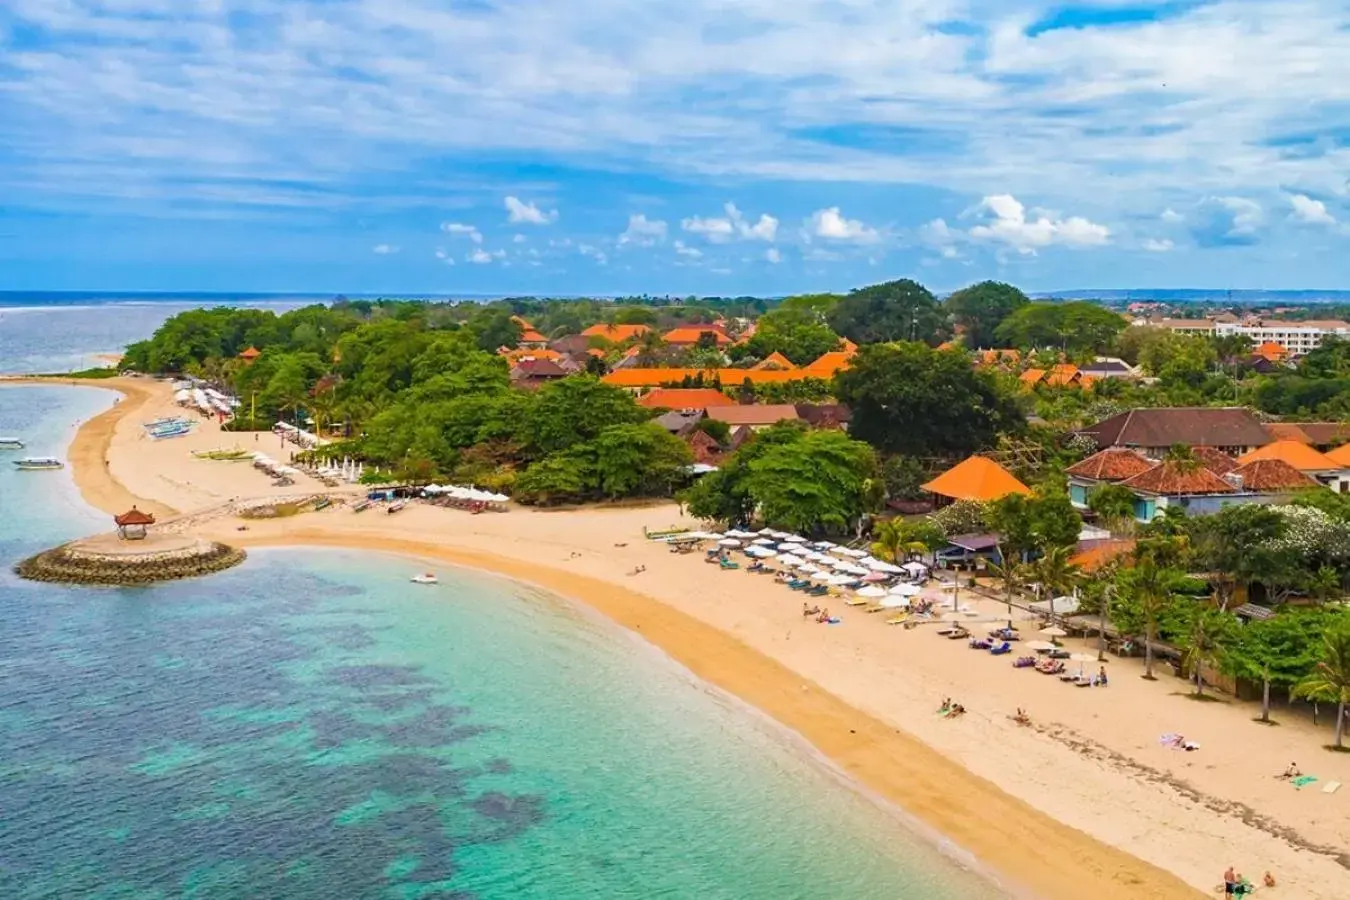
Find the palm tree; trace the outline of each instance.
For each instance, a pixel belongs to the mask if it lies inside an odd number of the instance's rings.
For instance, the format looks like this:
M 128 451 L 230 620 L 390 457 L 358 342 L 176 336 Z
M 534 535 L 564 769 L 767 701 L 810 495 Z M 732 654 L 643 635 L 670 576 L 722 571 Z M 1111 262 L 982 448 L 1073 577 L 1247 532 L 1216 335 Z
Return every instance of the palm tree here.
M 1324 645 L 1321 658 L 1314 671 L 1296 685 L 1293 695 L 1337 704 L 1337 717 L 1333 747 L 1343 749 L 1346 704 L 1350 702 L 1350 625 L 1342 624 L 1328 629 L 1323 635 Z
M 1171 600 L 1171 588 L 1175 575 L 1172 571 L 1159 566 L 1151 556 L 1143 556 L 1134 569 L 1132 580 L 1136 598 L 1145 626 L 1145 679 L 1154 680 L 1152 647 L 1157 635 L 1159 619 Z
M 1049 617 L 1053 622 L 1054 614 L 1054 597 L 1070 592 L 1078 583 L 1082 576 L 1082 572 L 1079 566 L 1072 562 L 1073 548 L 1058 546 L 1049 548 L 1041 557 L 1031 564 L 1030 571 L 1033 578 L 1042 585 L 1047 594 L 1049 602 Z
M 1015 593 L 1023 588 L 1026 582 L 1027 567 L 1015 560 L 1010 560 L 1005 557 L 1000 546 L 999 553 L 1000 563 L 989 562 L 986 567 L 993 575 L 1001 580 L 1004 588 L 1009 617 L 1012 617 L 1012 603 Z
M 1193 617 L 1190 629 L 1185 638 L 1183 663 L 1192 673 L 1195 686 L 1195 697 L 1203 697 L 1203 667 L 1216 661 L 1227 646 L 1236 620 L 1230 615 L 1218 609 L 1197 610 Z

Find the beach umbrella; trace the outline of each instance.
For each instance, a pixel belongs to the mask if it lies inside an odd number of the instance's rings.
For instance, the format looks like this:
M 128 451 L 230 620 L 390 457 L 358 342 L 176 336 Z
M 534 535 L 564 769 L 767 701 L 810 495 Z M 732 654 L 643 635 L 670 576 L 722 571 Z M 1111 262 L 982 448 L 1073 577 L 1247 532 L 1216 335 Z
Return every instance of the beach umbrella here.
M 775 534 L 775 531 L 772 529 L 767 527 L 760 530 L 758 534 L 767 536 L 771 536 Z
M 1051 626 L 1040 630 L 1039 633 L 1053 638 L 1067 637 L 1067 632 L 1063 629 L 1056 626 Z
M 866 551 L 847 548 L 836 548 L 836 552 L 838 552 L 855 559 L 862 559 L 869 555 Z
M 873 583 L 886 580 L 888 576 L 884 573 L 874 571 L 864 576 L 862 580 L 866 582 Z
M 927 572 L 928 567 L 921 563 L 912 561 L 903 565 L 901 568 L 905 571 L 912 574 L 917 575 Z
M 730 538 L 729 538 L 718 541 L 719 546 L 732 548 L 739 547 L 740 541 Z
M 886 596 L 885 591 L 878 587 L 869 585 L 861 588 L 856 591 L 857 596 L 871 598 L 880 598 Z
M 827 550 L 838 545 L 828 541 L 819 541 L 812 544 L 816 549 Z
M 800 569 L 800 572 L 807 575 L 814 576 L 825 574 L 822 570 L 811 565 L 807 564 Z
M 760 545 L 762 546 L 771 545 L 774 543 L 770 539 L 764 538 L 757 538 L 750 542 L 755 545 Z
M 900 584 L 891 588 L 889 593 L 896 596 L 909 597 L 917 596 L 922 592 L 919 586 L 911 584 Z
M 1050 642 L 1042 641 L 1030 641 L 1022 645 L 1033 651 L 1047 651 L 1057 649 L 1056 645 Z
M 879 601 L 879 605 L 886 608 L 895 608 L 906 609 L 910 607 L 910 602 L 908 598 L 889 595 Z
M 844 586 L 853 583 L 853 579 L 849 576 L 845 575 L 836 575 L 828 577 L 827 584 L 835 586 Z

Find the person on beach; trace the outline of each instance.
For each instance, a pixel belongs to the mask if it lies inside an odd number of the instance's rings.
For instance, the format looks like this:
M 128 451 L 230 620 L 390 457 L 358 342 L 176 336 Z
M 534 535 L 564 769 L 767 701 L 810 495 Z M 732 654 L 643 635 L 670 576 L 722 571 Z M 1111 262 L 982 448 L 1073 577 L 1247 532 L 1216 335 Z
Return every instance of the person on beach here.
M 1300 777 L 1302 774 L 1295 762 L 1291 762 L 1284 772 L 1276 778 L 1283 780 L 1289 780 Z
M 1013 717 L 1015 722 L 1020 725 L 1030 725 L 1031 721 L 1030 716 L 1026 713 L 1024 709 L 1019 707 L 1017 708 L 1016 715 Z
M 947 713 L 952 707 L 952 701 L 950 697 L 944 699 L 938 711 L 940 713 Z
M 1263 882 L 1266 888 L 1274 888 L 1276 885 L 1276 880 L 1270 871 L 1266 871 L 1264 875 Z
M 1230 865 L 1225 871 L 1223 877 L 1225 895 L 1232 895 L 1236 893 L 1237 887 L 1239 882 L 1233 866 Z

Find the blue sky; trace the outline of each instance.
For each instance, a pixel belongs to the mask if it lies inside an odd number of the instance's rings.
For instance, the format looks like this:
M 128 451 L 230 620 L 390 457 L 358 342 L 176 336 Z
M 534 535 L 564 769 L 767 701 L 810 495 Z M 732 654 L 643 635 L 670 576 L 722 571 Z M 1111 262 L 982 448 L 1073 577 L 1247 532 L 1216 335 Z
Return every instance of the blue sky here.
M 941 291 L 992 276 L 1035 290 L 1099 287 L 1346 288 L 1350 271 L 1350 9 L 1330 0 L 1048 3 L 1024 0 L 6 0 L 0 7 L 0 289 L 294 290 L 362 292 L 655 293 L 782 293 L 843 288 L 911 276 Z

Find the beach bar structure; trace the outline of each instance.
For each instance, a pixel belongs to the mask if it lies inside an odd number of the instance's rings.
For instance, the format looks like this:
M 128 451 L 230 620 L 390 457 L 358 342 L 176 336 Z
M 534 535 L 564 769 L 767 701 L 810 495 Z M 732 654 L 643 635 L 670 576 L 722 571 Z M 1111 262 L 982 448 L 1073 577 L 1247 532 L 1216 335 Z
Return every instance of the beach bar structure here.
M 147 535 L 147 527 L 156 523 L 153 515 L 142 512 L 135 505 L 128 512 L 115 516 L 114 519 L 119 537 L 124 540 L 143 540 Z
M 996 462 L 985 457 L 972 456 L 923 485 L 923 489 L 949 501 L 968 500 L 984 502 L 994 501 L 1010 494 L 1030 495 L 1029 488 Z

